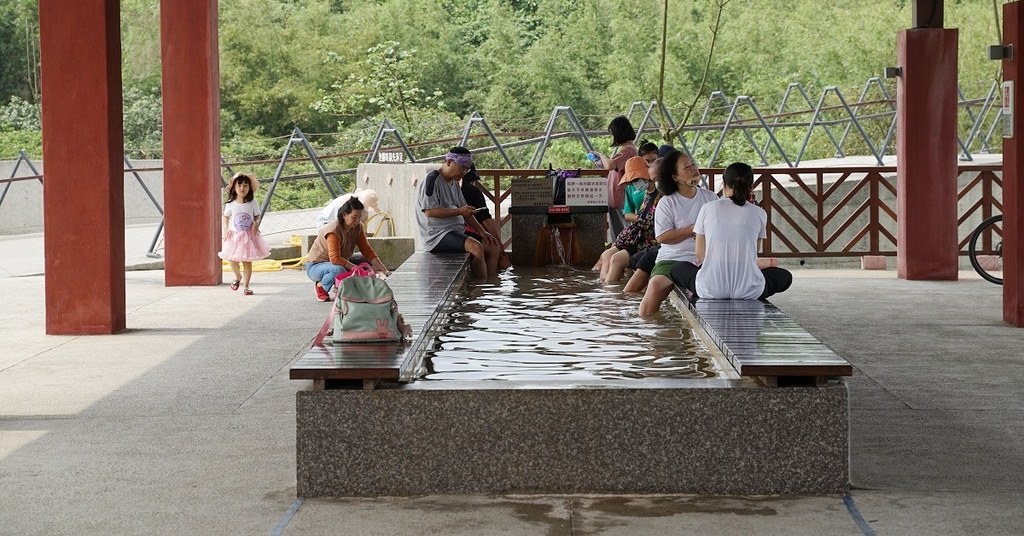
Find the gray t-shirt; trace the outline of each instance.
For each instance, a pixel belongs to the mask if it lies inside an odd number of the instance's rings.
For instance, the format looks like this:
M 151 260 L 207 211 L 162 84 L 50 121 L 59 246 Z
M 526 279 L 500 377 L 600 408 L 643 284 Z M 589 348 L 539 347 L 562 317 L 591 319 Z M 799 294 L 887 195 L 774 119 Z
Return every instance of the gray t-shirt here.
M 467 204 L 460 187 L 459 181 L 448 181 L 436 170 L 430 172 L 420 186 L 417 201 L 417 210 L 416 215 L 419 232 L 425 249 L 429 251 L 433 250 L 447 233 L 453 231 L 463 231 L 465 227 L 465 220 L 461 215 L 445 218 L 430 217 L 425 214 L 425 210 L 437 208 L 459 208 Z

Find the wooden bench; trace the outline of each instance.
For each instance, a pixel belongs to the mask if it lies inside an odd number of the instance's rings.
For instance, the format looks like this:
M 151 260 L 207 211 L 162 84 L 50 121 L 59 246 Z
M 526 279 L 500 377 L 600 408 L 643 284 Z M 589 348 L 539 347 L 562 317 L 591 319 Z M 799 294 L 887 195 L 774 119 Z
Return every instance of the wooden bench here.
M 293 364 L 289 373 L 289 379 L 314 380 L 314 389 L 361 385 L 365 389 L 372 389 L 382 381 L 408 382 L 415 378 L 423 356 L 435 334 L 434 322 L 446 310 L 451 294 L 460 288 L 468 271 L 468 254 L 448 254 L 438 255 L 418 250 L 396 269 L 387 280 L 405 320 L 413 329 L 412 341 L 389 343 L 358 343 L 334 344 L 328 337 L 322 346 L 314 346 Z
M 694 304 L 682 296 L 682 292 L 677 288 L 677 296 L 699 324 L 709 335 L 740 375 L 757 377 L 768 385 L 821 384 L 831 378 L 852 375 L 852 365 L 799 325 L 783 311 L 771 303 L 754 300 L 697 300 Z

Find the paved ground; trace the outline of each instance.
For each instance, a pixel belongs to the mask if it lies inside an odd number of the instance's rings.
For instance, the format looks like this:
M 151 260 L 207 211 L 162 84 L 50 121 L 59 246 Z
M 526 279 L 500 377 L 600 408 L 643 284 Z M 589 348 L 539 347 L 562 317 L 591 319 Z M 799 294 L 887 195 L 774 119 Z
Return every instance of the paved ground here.
M 898 535 L 1024 534 L 1024 331 L 1001 322 L 1001 289 L 964 272 L 960 282 L 909 282 L 896 279 L 894 273 L 845 270 L 797 270 L 793 288 L 773 301 L 856 366 L 856 375 L 850 380 L 852 489 L 848 497 L 502 496 L 432 497 L 302 501 L 295 498 L 294 393 L 309 384 L 287 380 L 288 365 L 308 345 L 328 306 L 316 302 L 302 271 L 256 273 L 250 298 L 220 287 L 166 288 L 161 271 L 131 271 L 127 275 L 128 332 L 111 336 L 45 336 L 43 286 L 42 270 L 40 238 L 0 239 L 0 534 L 283 534 L 612 535 L 661 534 Z M 151 231 L 128 241 L 145 252 Z

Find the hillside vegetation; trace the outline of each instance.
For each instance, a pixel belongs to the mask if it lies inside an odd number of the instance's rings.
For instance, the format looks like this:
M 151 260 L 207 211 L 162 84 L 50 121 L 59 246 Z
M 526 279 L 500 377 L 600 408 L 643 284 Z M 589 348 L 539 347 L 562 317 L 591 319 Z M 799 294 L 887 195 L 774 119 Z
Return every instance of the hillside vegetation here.
M 651 102 L 658 96 L 663 1 L 653 0 L 220 0 L 221 119 L 225 155 L 229 158 L 277 158 L 293 127 L 302 128 L 323 153 L 365 150 L 384 116 L 390 119 L 409 142 L 459 136 L 471 112 L 480 111 L 495 131 L 541 131 L 554 106 L 570 105 L 588 129 L 603 129 L 611 117 L 625 112 L 634 101 Z M 692 102 L 698 103 L 689 123 L 696 121 L 711 91 L 753 96 L 763 113 L 774 112 L 788 83 L 800 82 L 815 102 L 825 86 L 836 86 L 853 100 L 869 78 L 880 76 L 885 66 L 895 65 L 896 34 L 911 24 L 911 2 L 900 0 L 732 0 L 725 5 L 706 84 L 697 94 L 709 51 L 716 0 L 671 0 L 669 6 L 663 103 L 678 121 Z M 20 147 L 39 156 L 38 26 L 36 0 L 5 0 L 0 7 L 0 158 L 12 158 Z M 121 0 L 126 152 L 135 158 L 160 156 L 159 0 Z M 959 28 L 959 79 L 966 95 L 982 97 L 997 77 L 999 64 L 986 59 L 986 46 L 997 42 L 995 11 L 992 1 L 945 1 L 945 27 Z M 549 159 L 580 160 L 579 146 L 549 151 Z M 828 145 L 817 139 L 811 150 L 830 157 Z M 350 157 L 347 166 L 362 158 Z

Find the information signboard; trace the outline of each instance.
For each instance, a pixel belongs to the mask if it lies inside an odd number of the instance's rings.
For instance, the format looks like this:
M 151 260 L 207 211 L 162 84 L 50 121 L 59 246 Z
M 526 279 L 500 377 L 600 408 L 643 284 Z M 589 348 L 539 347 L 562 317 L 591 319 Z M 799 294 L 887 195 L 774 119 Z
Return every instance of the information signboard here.
M 566 180 L 566 205 L 573 206 L 608 206 L 608 194 L 607 179 L 603 177 L 595 178 L 572 178 Z
M 512 207 L 546 207 L 551 205 L 553 200 L 552 182 L 551 179 L 544 177 L 512 177 Z

